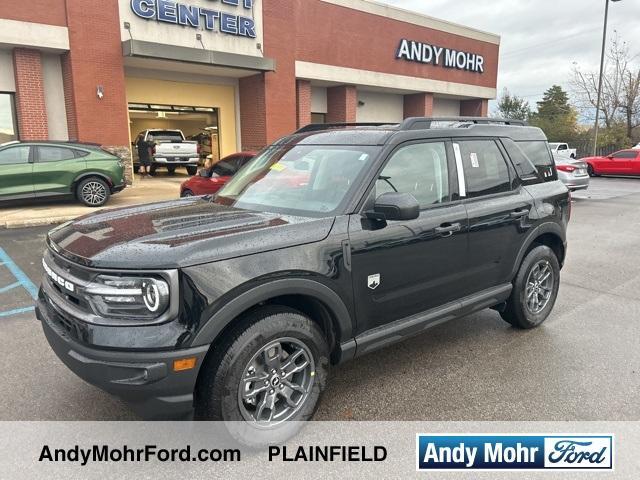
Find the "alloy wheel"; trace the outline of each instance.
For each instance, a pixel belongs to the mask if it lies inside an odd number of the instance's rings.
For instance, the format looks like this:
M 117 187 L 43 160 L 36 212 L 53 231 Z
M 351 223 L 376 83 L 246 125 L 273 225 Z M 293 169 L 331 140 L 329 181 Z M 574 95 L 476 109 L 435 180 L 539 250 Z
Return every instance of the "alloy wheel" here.
M 107 191 L 105 186 L 101 183 L 96 181 L 90 181 L 85 184 L 82 188 L 81 194 L 83 199 L 87 204 L 92 205 L 99 205 L 103 203 L 106 199 L 107 195 Z
M 312 355 L 306 345 L 299 340 L 287 337 L 274 340 L 259 350 L 245 367 L 240 383 L 238 394 L 238 399 L 240 410 L 245 420 L 255 423 L 263 427 L 272 427 L 293 417 L 303 406 L 313 388 L 315 378 L 315 367 Z
M 554 281 L 554 274 L 550 263 L 546 260 L 539 260 L 531 269 L 526 282 L 525 293 L 526 306 L 530 313 L 534 314 L 538 314 L 547 306 L 553 295 Z

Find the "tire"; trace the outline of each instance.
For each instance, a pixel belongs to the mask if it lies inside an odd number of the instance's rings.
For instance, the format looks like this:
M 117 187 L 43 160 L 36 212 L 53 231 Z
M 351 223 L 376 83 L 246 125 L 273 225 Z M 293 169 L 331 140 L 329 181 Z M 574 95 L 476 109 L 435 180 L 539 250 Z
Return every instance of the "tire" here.
M 595 177 L 594 171 L 592 165 L 588 164 L 587 168 L 588 174 L 591 177 Z
M 194 195 L 194 194 L 191 190 L 187 189 L 184 189 L 181 194 L 181 198 L 186 198 L 195 196 Z
M 575 159 L 576 157 L 576 155 L 575 154 L 571 154 L 570 157 L 570 158 Z
M 222 342 L 213 346 L 200 371 L 195 397 L 195 418 L 199 420 L 224 421 L 231 435 L 245 445 L 257 447 L 285 440 L 295 434 L 303 422 L 312 418 L 326 385 L 329 368 L 329 353 L 326 339 L 317 324 L 297 311 L 282 307 L 272 306 L 259 309 L 239 320 L 238 324 L 225 334 Z M 246 400 L 241 385 L 255 393 Z M 278 353 L 271 361 L 272 365 L 268 366 L 266 361 L 270 354 Z M 242 378 L 256 378 L 255 382 L 242 382 Z M 291 389 L 290 384 L 300 388 L 304 393 Z M 293 373 L 291 369 L 301 368 L 306 364 L 303 370 Z M 294 406 L 284 398 L 288 395 Z M 286 372 L 284 376 L 278 365 Z
M 186 166 L 186 168 L 188 175 L 193 176 L 197 174 L 198 167 L 196 166 Z
M 524 258 L 513 283 L 513 288 L 505 309 L 501 314 L 502 318 L 516 328 L 527 329 L 535 328 L 543 323 L 552 311 L 558 294 L 560 277 L 560 267 L 558 259 L 552 249 L 542 244 L 532 249 Z M 542 282 L 537 281 L 551 271 L 550 279 Z M 537 282 L 541 285 L 537 288 L 533 287 Z M 534 304 L 537 299 L 539 302 L 536 309 Z M 545 297 L 548 289 L 548 298 Z
M 149 166 L 149 171 L 150 175 L 155 175 L 157 170 L 157 165 L 153 164 L 151 164 L 150 168 Z
M 140 169 L 140 165 L 134 165 L 133 168 L 133 172 L 137 174 L 138 172 L 139 174 Z
M 169 175 L 174 175 L 176 170 L 176 166 L 167 166 L 167 168 Z
M 98 177 L 91 177 L 83 179 L 79 182 L 76 188 L 76 195 L 77 199 L 87 206 L 92 207 L 99 207 L 104 205 L 108 200 L 110 196 L 110 188 L 104 180 Z

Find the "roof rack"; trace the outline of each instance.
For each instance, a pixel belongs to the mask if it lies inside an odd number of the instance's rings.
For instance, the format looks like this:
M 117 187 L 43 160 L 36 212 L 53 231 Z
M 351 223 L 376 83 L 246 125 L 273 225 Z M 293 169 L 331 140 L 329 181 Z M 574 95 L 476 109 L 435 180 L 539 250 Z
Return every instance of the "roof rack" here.
M 433 123 L 456 123 L 460 126 L 467 126 L 480 124 L 483 125 L 498 125 L 521 126 L 527 126 L 527 122 L 523 120 L 485 117 L 474 117 L 455 116 L 451 117 L 413 117 L 405 119 L 400 125 L 400 130 L 412 130 L 431 129 Z M 451 124 L 446 126 L 450 128 Z
M 295 132 L 296 134 L 335 129 L 350 127 L 392 127 L 396 128 L 400 125 L 398 123 L 380 122 L 350 122 L 346 123 L 333 123 L 311 124 L 305 126 L 299 129 Z
M 467 127 L 480 124 L 487 125 L 528 126 L 527 122 L 522 120 L 484 117 L 461 117 L 411 117 L 406 119 L 400 123 L 378 122 L 370 122 L 360 123 L 356 122 L 342 123 L 314 124 L 310 124 L 297 130 L 295 133 L 305 133 L 351 127 L 390 127 L 400 130 L 414 130 L 431 129 L 434 123 L 453 123 L 458 124 L 457 127 Z M 447 125 L 448 128 L 456 128 L 452 125 Z

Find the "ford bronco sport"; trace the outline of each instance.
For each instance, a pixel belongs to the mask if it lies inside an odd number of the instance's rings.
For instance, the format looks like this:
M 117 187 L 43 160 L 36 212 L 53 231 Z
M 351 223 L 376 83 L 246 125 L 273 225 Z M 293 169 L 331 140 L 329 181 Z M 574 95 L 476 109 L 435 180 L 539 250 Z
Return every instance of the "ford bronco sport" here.
M 43 260 L 45 272 L 36 310 L 50 345 L 65 364 L 86 381 L 129 401 L 147 417 L 195 413 L 195 419 L 239 420 L 266 426 L 311 418 L 326 385 L 330 366 L 374 351 L 445 321 L 491 307 L 515 328 L 536 328 L 552 313 L 566 250 L 565 234 L 571 208 L 569 191 L 559 180 L 543 131 L 517 121 L 468 118 L 441 119 L 411 118 L 397 125 L 317 125 L 306 127 L 266 148 L 214 197 L 196 197 L 87 215 L 50 231 Z

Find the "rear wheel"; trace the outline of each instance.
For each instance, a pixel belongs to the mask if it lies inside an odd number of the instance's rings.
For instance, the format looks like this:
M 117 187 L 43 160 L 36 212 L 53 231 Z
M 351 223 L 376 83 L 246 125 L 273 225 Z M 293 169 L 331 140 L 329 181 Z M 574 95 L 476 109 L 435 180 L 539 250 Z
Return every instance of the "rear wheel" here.
M 97 177 L 90 177 L 79 182 L 79 183 L 76 189 L 76 196 L 84 205 L 91 207 L 99 207 L 105 204 L 109 198 L 110 194 L 110 189 L 105 181 Z
M 171 175 L 175 174 L 176 168 L 176 166 L 172 165 L 168 166 L 167 165 L 167 169 L 170 176 Z
M 552 249 L 543 245 L 534 248 L 525 256 L 514 282 L 512 292 L 505 309 L 501 314 L 502 318 L 516 328 L 528 329 L 536 327 L 543 323 L 553 309 L 559 289 L 560 271 L 559 261 Z
M 157 166 L 154 164 L 152 164 L 149 168 L 149 172 L 151 175 L 155 175 L 156 174 Z
M 281 307 L 267 307 L 254 312 L 240 321 L 219 345 L 215 345 L 202 367 L 196 393 L 196 419 L 232 422 L 229 426 L 231 434 L 244 443 L 256 446 L 287 438 L 300 426 L 293 423 L 309 420 L 315 411 L 322 392 L 326 386 L 329 364 L 328 346 L 325 337 L 317 324 L 307 317 L 296 311 Z
M 191 176 L 196 175 L 197 171 L 197 166 L 188 166 L 186 167 L 187 173 Z
M 140 165 L 134 165 L 133 168 L 134 173 L 139 173 L 140 169 Z

